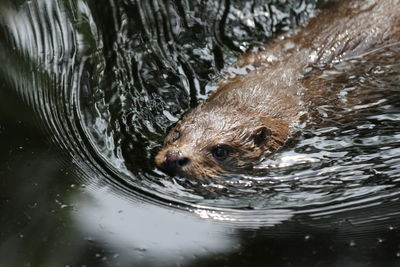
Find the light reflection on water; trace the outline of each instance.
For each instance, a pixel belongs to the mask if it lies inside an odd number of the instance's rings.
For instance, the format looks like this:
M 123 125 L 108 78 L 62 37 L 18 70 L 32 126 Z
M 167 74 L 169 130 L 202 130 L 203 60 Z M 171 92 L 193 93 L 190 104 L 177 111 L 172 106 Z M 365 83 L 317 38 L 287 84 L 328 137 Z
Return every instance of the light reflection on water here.
M 190 255 L 203 256 L 211 252 L 217 254 L 235 251 L 234 247 L 238 241 L 234 234 L 228 233 L 223 225 L 215 224 L 208 220 L 199 220 L 188 213 L 167 209 L 161 206 L 135 201 L 129 201 L 109 193 L 105 188 L 89 191 L 90 199 L 79 201 L 79 206 L 73 216 L 79 228 L 87 234 L 92 241 L 106 243 L 125 257 L 129 255 L 135 258 L 151 258 L 154 265 L 162 264 L 169 261 L 176 261 L 180 257 L 188 257 L 182 263 L 190 262 Z

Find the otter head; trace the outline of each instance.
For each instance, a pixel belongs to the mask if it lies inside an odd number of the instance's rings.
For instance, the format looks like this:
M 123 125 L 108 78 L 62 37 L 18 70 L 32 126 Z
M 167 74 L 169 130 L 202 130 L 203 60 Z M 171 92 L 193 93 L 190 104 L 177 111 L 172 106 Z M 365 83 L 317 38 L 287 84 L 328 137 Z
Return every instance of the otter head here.
M 252 168 L 264 155 L 268 155 L 280 148 L 288 136 L 289 132 L 288 125 L 282 121 L 264 117 L 259 117 L 253 112 L 237 109 L 233 111 L 222 106 L 210 108 L 207 103 L 197 107 L 185 116 L 175 126 L 166 137 L 164 146 L 155 159 L 157 166 L 168 174 L 198 179 L 215 178 L 227 172 L 233 173 Z

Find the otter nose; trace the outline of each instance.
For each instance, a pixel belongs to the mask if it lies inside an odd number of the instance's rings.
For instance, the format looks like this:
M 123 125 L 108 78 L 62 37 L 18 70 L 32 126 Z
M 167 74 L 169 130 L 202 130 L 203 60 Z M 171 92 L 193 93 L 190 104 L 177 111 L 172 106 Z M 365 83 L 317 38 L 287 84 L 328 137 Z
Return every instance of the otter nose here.
M 169 151 L 166 153 L 164 166 L 167 172 L 173 175 L 177 174 L 183 167 L 187 166 L 190 162 L 189 158 L 183 156 L 181 152 L 179 151 L 173 150 L 175 151 Z

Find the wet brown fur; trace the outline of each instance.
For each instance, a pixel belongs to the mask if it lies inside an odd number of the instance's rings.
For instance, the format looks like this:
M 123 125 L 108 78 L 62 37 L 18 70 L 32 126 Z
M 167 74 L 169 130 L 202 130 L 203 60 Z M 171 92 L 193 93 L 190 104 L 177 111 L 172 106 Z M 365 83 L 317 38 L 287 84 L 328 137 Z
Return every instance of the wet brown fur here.
M 287 36 L 279 38 L 256 52 L 249 52 L 239 59 L 234 67 L 252 69 L 244 75 L 238 75 L 221 80 L 219 88 L 212 94 L 208 100 L 185 115 L 170 132 L 166 139 L 165 146 L 155 158 L 158 167 L 164 168 L 167 153 L 173 151 L 190 160 L 190 164 L 181 168 L 174 174 L 199 179 L 206 178 L 215 178 L 226 172 L 237 172 L 244 169 L 249 169 L 263 158 L 280 149 L 291 134 L 291 128 L 305 111 L 303 103 L 305 94 L 311 100 L 313 92 L 320 94 L 323 89 L 308 79 L 303 79 L 303 75 L 309 66 L 324 66 L 362 56 L 372 50 L 381 48 L 400 41 L 400 0 L 375 0 L 369 1 L 355 0 L 334 2 L 324 9 L 303 28 Z M 229 157 L 221 161 L 216 159 L 211 152 L 213 147 L 223 143 L 229 146 Z M 179 139 L 174 141 L 173 138 L 177 131 L 181 134 Z M 314 90 L 307 91 L 311 84 Z M 260 141 L 260 133 L 264 139 Z

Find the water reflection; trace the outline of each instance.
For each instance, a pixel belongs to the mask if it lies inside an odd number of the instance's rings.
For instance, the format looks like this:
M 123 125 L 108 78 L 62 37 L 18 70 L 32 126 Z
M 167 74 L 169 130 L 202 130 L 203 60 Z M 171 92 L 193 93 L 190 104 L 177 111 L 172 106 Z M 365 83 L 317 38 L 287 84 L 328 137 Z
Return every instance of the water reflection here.
M 159 265 L 166 261 L 186 263 L 190 262 L 194 255 L 198 257 L 207 256 L 211 253 L 215 254 L 233 252 L 238 241 L 235 235 L 226 231 L 225 227 L 208 220 L 200 220 L 190 214 L 174 210 L 169 210 L 159 206 L 119 198 L 109 192 L 106 188 L 92 190 L 88 192 L 91 198 L 81 200 L 73 217 L 79 228 L 93 241 L 108 244 L 121 254 L 142 260 L 151 259 L 154 265 Z

